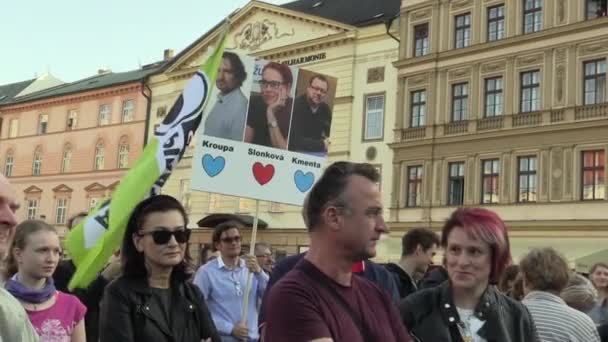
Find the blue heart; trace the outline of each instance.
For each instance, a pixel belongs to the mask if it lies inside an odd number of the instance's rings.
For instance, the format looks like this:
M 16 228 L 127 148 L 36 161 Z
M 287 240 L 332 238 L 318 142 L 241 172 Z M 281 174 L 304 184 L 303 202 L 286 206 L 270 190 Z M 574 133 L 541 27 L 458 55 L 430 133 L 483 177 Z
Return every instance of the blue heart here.
M 309 190 L 312 186 L 314 182 L 314 175 L 312 172 L 308 172 L 305 174 L 300 170 L 299 170 L 294 173 L 294 180 L 295 184 L 299 191 L 303 193 Z
M 205 154 L 202 159 L 203 168 L 207 174 L 211 177 L 217 176 L 220 172 L 221 173 L 225 166 L 225 161 L 224 157 L 220 156 L 214 158 L 214 157 L 209 154 Z

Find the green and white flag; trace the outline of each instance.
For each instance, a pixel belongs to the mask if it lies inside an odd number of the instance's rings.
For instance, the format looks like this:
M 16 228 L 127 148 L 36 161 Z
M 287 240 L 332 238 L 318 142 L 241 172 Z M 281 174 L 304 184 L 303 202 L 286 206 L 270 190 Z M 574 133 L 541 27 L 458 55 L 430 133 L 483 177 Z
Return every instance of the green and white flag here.
M 155 130 L 154 135 L 135 164 L 124 177 L 111 197 L 95 209 L 67 235 L 66 246 L 76 266 L 76 272 L 69 284 L 70 289 L 87 287 L 96 277 L 116 249 L 120 248 L 131 212 L 137 204 L 146 198 L 157 194 L 181 159 L 190 141 L 194 135 L 202 119 L 202 113 L 215 82 L 225 45 L 227 27 L 226 27 L 218 45 L 212 54 L 191 79 L 161 124 Z

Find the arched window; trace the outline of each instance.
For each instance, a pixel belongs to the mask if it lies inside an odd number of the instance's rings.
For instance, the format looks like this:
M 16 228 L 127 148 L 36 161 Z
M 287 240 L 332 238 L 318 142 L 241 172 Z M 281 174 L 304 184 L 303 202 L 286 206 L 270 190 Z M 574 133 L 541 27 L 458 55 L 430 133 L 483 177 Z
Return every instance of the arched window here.
M 12 150 L 8 150 L 5 157 L 4 171 L 4 175 L 9 178 L 12 174 L 13 167 L 14 161 L 13 152 Z
M 118 168 L 128 168 L 129 160 L 129 145 L 126 143 L 122 143 L 119 145 L 118 158 Z
M 94 169 L 97 170 L 102 170 L 104 169 L 105 159 L 105 148 L 103 142 L 102 143 L 101 141 L 97 143 L 95 150 L 95 154 Z
M 42 164 L 42 151 L 40 147 L 37 147 L 34 153 L 32 169 L 32 175 L 36 176 L 41 174 Z
M 61 172 L 61 173 L 65 173 L 69 172 L 71 162 L 72 154 L 71 146 L 68 143 L 64 148 L 62 157 Z

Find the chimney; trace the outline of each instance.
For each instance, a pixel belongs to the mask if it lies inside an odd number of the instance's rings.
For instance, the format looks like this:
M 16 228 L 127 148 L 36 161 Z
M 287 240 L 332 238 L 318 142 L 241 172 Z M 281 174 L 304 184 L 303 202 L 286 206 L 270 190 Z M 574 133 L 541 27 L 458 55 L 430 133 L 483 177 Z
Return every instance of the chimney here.
M 174 57 L 174 53 L 173 49 L 165 49 L 164 51 L 163 60 L 166 61 L 167 61 L 173 58 Z
M 98 75 L 102 75 L 111 73 L 111 70 L 109 69 L 99 68 L 98 71 Z

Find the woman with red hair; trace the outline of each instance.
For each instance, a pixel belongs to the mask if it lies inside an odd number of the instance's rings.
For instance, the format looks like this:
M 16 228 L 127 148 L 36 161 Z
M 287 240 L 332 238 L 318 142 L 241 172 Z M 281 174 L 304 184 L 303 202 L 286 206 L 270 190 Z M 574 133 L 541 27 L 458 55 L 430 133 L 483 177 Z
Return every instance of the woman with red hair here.
M 420 291 L 404 299 L 399 305 L 403 321 L 414 338 L 421 342 L 447 341 L 452 342 L 482 342 L 497 341 L 530 342 L 538 341 L 537 334 L 530 313 L 523 305 L 500 293 L 494 285 L 498 282 L 504 270 L 511 263 L 511 257 L 507 230 L 504 223 L 497 214 L 489 210 L 478 208 L 460 208 L 453 213 L 444 225 L 442 233 L 442 245 L 445 251 L 446 264 L 449 280 L 437 287 Z

